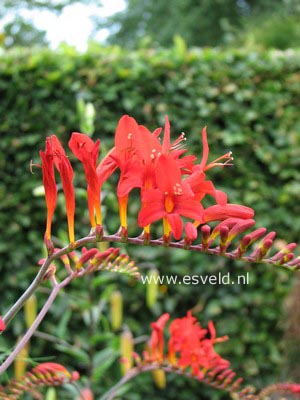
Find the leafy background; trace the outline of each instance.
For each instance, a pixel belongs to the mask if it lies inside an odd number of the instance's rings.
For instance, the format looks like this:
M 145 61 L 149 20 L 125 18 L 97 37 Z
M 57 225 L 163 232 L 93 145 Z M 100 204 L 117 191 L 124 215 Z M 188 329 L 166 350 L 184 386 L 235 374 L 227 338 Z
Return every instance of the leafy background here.
M 116 46 L 108 47 L 93 46 L 83 55 L 65 46 L 56 51 L 19 49 L 6 52 L 0 59 L 0 227 L 1 315 L 26 288 L 37 271 L 37 262 L 43 255 L 43 238 L 45 215 L 45 204 L 37 189 L 41 184 L 41 172 L 35 167 L 33 176 L 30 172 L 30 162 L 39 163 L 39 152 L 47 135 L 55 133 L 66 147 L 72 131 L 79 131 L 78 101 L 91 102 L 96 110 L 93 138 L 101 138 L 102 157 L 113 143 L 114 131 L 119 118 L 126 112 L 151 129 L 163 125 L 165 113 L 170 117 L 173 139 L 183 131 L 187 134 L 189 152 L 201 156 L 201 128 L 207 124 L 212 160 L 231 149 L 234 155 L 234 167 L 211 171 L 210 175 L 218 188 L 226 191 L 231 202 L 244 204 L 255 209 L 257 224 L 278 232 L 278 237 L 286 242 L 299 241 L 300 211 L 300 142 L 300 52 L 295 50 L 280 51 L 197 49 L 187 50 L 184 41 L 178 38 L 171 49 L 144 49 L 129 51 Z M 142 342 L 150 331 L 149 324 L 163 312 L 170 312 L 173 317 L 182 316 L 191 308 L 204 325 L 213 318 L 219 335 L 228 334 L 231 341 L 222 344 L 221 353 L 248 383 L 261 387 L 279 380 L 299 380 L 299 332 L 290 330 L 299 316 L 295 308 L 289 311 L 299 293 L 292 289 L 300 275 L 266 266 L 227 262 L 222 259 L 187 252 L 164 249 L 135 248 L 128 245 L 124 250 L 134 258 L 144 274 L 154 266 L 163 274 L 210 274 L 230 272 L 235 275 L 249 273 L 251 283 L 246 286 L 161 286 L 156 304 L 152 307 L 147 307 L 144 287 L 125 278 L 104 274 L 91 279 L 75 282 L 63 292 L 39 330 L 52 336 L 46 340 L 35 336 L 31 341 L 30 356 L 35 362 L 44 359 L 57 361 L 81 372 L 84 382 L 91 385 L 97 395 L 103 394 L 120 377 L 119 354 L 120 331 L 110 332 L 109 298 L 115 289 L 122 291 L 124 302 L 123 330 L 129 328 Z M 169 375 L 167 389 L 162 391 L 154 387 L 152 377 L 148 373 L 125 386 L 122 399 L 137 400 L 143 398 L 174 399 L 180 391 L 182 399 L 218 399 L 222 396 L 196 383 Z M 76 237 L 86 235 L 89 230 L 84 178 L 81 167 L 70 155 L 76 174 Z M 104 187 L 104 208 L 108 231 L 113 232 L 118 228 L 117 204 L 114 189 L 117 176 Z M 1 337 L 0 350 L 6 351 L 25 330 L 24 318 L 21 312 L 6 336 Z M 52 232 L 63 242 L 67 241 L 63 197 L 61 192 Z M 133 196 L 130 201 L 130 232 L 136 233 L 137 203 Z M 39 305 L 45 301 L 48 289 L 46 284 L 38 293 Z M 74 398 L 74 392 L 64 393 L 64 398 Z M 142 351 L 143 343 L 136 347 Z

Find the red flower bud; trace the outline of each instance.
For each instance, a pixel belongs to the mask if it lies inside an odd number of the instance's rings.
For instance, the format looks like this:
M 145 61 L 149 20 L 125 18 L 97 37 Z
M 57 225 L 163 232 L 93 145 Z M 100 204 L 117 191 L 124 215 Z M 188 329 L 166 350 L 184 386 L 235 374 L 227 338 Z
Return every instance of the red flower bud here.
M 6 329 L 6 325 L 3 319 L 2 318 L 1 316 L 0 318 L 0 332 L 2 332 Z

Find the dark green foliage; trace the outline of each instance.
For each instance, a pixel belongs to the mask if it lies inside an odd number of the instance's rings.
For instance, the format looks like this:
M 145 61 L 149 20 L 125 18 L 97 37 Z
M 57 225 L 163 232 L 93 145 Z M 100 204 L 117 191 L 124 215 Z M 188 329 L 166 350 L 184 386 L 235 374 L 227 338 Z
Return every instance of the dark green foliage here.
M 45 215 L 44 198 L 33 195 L 33 190 L 41 184 L 41 172 L 34 167 L 34 175 L 30 175 L 30 160 L 39 164 L 38 150 L 43 148 L 46 135 L 55 133 L 66 147 L 71 132 L 79 129 L 79 119 L 76 113 L 76 101 L 79 97 L 94 104 L 96 111 L 94 138 L 101 138 L 102 154 L 112 145 L 114 129 L 121 115 L 127 113 L 152 129 L 163 125 L 165 113 L 169 115 L 174 140 L 182 130 L 187 134 L 189 151 L 201 155 L 201 128 L 207 124 L 212 160 L 229 150 L 233 151 L 235 166 L 210 171 L 208 175 L 215 181 L 218 188 L 227 191 L 230 201 L 255 208 L 257 225 L 276 230 L 280 238 L 288 242 L 299 240 L 300 201 L 300 53 L 220 51 L 210 49 L 187 51 L 179 39 L 175 48 L 167 50 L 144 50 L 128 53 L 116 47 L 94 49 L 81 56 L 69 49 L 57 51 L 14 51 L 2 56 L 0 62 L 0 227 L 1 314 L 11 305 L 37 271 L 37 261 L 41 257 Z M 230 271 L 235 275 L 250 272 L 249 286 L 179 285 L 162 288 L 159 301 L 153 310 L 147 310 L 145 303 L 145 287 L 141 284 L 132 285 L 126 278 L 98 274 L 94 279 L 74 282 L 57 301 L 50 314 L 42 324 L 41 330 L 59 338 L 56 344 L 33 339 L 31 357 L 56 356 L 55 360 L 90 376 L 94 389 L 100 394 L 118 379 L 118 335 L 110 333 L 108 306 L 109 293 L 116 287 L 123 292 L 125 304 L 125 322 L 137 337 L 150 331 L 149 323 L 167 310 L 176 318 L 192 308 L 205 327 L 209 319 L 215 319 L 218 335 L 229 334 L 230 341 L 221 345 L 222 355 L 232 361 L 232 365 L 248 382 L 262 386 L 267 383 L 292 378 L 281 374 L 282 357 L 279 344 L 283 334 L 282 304 L 290 285 L 290 273 L 266 266 L 225 263 L 223 259 L 189 252 L 164 249 L 135 248 L 128 245 L 127 250 L 144 272 L 153 265 L 163 274 L 183 275 L 225 273 Z M 151 375 L 145 375 L 129 385 L 125 398 L 138 400 L 142 398 L 173 399 L 181 392 L 180 399 L 218 398 L 206 393 L 201 385 L 169 376 L 169 389 L 159 394 L 151 385 Z M 75 229 L 77 238 L 88 233 L 89 223 L 81 164 L 72 159 L 75 170 L 77 204 Z M 109 213 L 108 229 L 112 234 L 118 227 L 116 199 L 108 183 L 104 188 L 105 213 Z M 63 198 L 61 192 L 52 232 L 63 239 L 66 228 Z M 130 198 L 130 232 L 138 233 L 136 226 L 137 204 Z M 21 314 L 11 328 L 13 337 L 21 334 L 24 329 Z M 95 361 L 95 370 L 90 370 L 91 360 Z M 13 344 L 7 340 L 1 347 Z M 38 296 L 42 301 L 46 298 L 42 293 Z

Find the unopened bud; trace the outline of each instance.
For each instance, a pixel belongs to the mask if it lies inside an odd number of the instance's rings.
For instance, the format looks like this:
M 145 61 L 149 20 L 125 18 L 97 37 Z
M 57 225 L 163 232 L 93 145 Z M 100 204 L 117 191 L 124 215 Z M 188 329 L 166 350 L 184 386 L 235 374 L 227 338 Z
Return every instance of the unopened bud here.
M 0 318 L 0 333 L 4 331 L 6 329 L 6 325 L 3 319 L 2 318 L 1 316 Z
M 255 261 L 261 261 L 266 255 L 272 246 L 273 244 L 273 240 L 269 239 L 265 239 L 263 242 L 263 244 L 258 247 L 253 253 L 251 256 L 254 257 Z
M 291 243 L 287 245 L 277 253 L 273 256 L 272 255 L 271 260 L 276 261 L 285 262 L 284 259 L 287 255 L 292 254 L 293 251 L 297 248 L 297 244 L 295 243 Z
M 122 375 L 124 375 L 132 368 L 133 362 L 133 352 L 134 348 L 133 343 L 133 339 L 132 335 L 130 331 L 124 331 L 121 336 L 120 350 L 121 356 L 121 369 Z
M 25 303 L 24 305 L 25 319 L 27 329 L 29 329 L 35 320 L 37 315 L 37 300 L 35 295 L 33 294 Z
M 122 323 L 123 311 L 123 300 L 122 293 L 119 291 L 115 291 L 111 294 L 110 299 L 110 308 L 111 322 L 112 330 L 116 331 L 120 329 Z
M 185 225 L 185 233 L 186 235 L 184 239 L 185 248 L 187 249 L 191 246 L 192 242 L 196 240 L 198 235 L 198 233 L 197 229 L 193 223 L 189 222 L 188 221 Z
M 95 248 L 94 248 L 87 250 L 84 246 L 82 249 L 82 255 L 74 267 L 78 270 L 82 268 L 87 262 L 96 256 L 97 253 L 98 255 L 98 250 Z
M 152 376 L 155 384 L 157 388 L 161 389 L 165 389 L 166 385 L 166 378 L 165 371 L 161 369 L 156 369 L 152 371 Z
M 146 302 L 147 306 L 151 309 L 155 304 L 157 300 L 159 289 L 159 280 L 158 282 L 159 277 L 159 273 L 155 268 L 154 270 L 153 268 L 148 271 L 147 276 L 146 297 Z
M 239 222 L 233 226 L 229 233 L 229 241 L 231 242 L 235 237 L 251 227 L 255 224 L 255 221 L 252 219 L 247 219 L 249 220 L 244 220 Z
M 221 253 L 225 252 L 230 242 L 228 239 L 229 230 L 228 226 L 223 225 L 220 229 L 220 251 Z
M 266 228 L 259 228 L 249 234 L 245 235 L 242 239 L 240 244 L 237 250 L 239 258 L 240 257 L 242 257 L 245 253 L 249 247 L 249 246 L 255 242 L 266 233 Z
M 27 361 L 29 352 L 29 341 L 20 351 L 14 362 L 14 375 L 15 379 L 19 380 L 25 374 L 27 365 Z
M 206 225 L 202 225 L 204 226 L 201 226 L 201 232 L 202 244 L 204 248 L 206 248 L 208 247 L 208 243 L 210 236 L 211 230 L 210 226 Z

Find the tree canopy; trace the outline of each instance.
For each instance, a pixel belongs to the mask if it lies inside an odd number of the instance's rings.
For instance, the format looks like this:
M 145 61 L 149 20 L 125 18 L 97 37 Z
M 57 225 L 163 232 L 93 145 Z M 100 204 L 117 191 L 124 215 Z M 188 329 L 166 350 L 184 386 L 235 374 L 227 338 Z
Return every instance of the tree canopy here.
M 127 0 L 127 6 L 125 10 L 109 17 L 104 25 L 111 29 L 111 34 L 108 42 L 131 48 L 136 46 L 142 39 L 148 36 L 152 39 L 152 43 L 168 47 L 172 44 L 174 34 L 180 35 L 190 46 L 213 46 L 225 44 L 233 35 L 241 31 L 249 20 L 258 18 L 266 14 L 294 12 L 297 7 L 297 0 L 291 0 L 174 0 L 170 1 L 142 0 Z

